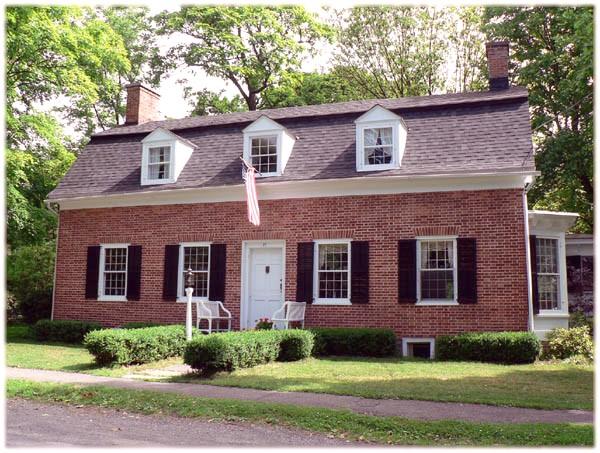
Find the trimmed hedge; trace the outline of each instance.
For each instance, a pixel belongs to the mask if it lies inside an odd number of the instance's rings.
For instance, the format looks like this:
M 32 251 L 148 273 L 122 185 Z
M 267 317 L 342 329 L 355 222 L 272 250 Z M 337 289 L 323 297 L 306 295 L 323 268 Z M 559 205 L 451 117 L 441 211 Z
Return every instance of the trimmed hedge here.
M 120 327 L 123 329 L 134 329 L 152 327 L 156 327 L 161 326 L 161 324 L 153 322 L 129 322 L 124 324 Z
M 308 329 L 315 334 L 315 342 L 313 352 L 314 355 L 340 355 L 381 357 L 394 355 L 396 351 L 396 336 L 392 329 L 376 328 L 366 328 L 324 327 L 322 328 L 314 328 Z
M 84 345 L 95 358 L 96 362 L 101 365 L 116 364 L 123 365 L 147 363 L 183 354 L 186 342 L 185 326 L 178 325 L 165 326 L 130 329 L 108 329 L 91 332 L 85 336 Z
M 257 331 L 231 332 L 196 337 L 186 345 L 184 356 L 184 362 L 197 370 L 207 373 L 219 371 L 231 371 L 242 368 L 247 368 L 277 360 L 284 361 L 299 360 L 310 356 L 313 345 L 313 336 L 310 332 L 302 330 L 272 331 L 258 330 Z
M 103 329 L 99 323 L 73 320 L 53 320 L 45 319 L 39 321 L 32 327 L 35 338 L 39 341 L 51 341 L 67 343 L 81 343 L 88 332 Z
M 436 359 L 441 360 L 475 361 L 508 364 L 521 364 L 534 362 L 540 354 L 541 344 L 538 338 L 532 332 L 485 332 L 481 333 L 468 333 L 457 335 L 449 335 L 436 337 Z

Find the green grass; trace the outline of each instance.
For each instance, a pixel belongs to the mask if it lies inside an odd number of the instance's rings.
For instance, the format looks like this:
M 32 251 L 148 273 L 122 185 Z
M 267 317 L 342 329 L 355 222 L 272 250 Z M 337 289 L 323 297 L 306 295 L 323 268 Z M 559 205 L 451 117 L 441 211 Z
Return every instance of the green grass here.
M 384 359 L 328 357 L 289 363 L 276 362 L 230 373 L 219 373 L 209 379 L 201 379 L 188 376 L 177 379 L 216 385 L 285 391 L 298 391 L 360 396 L 370 398 L 412 399 L 438 401 L 478 403 L 523 407 L 553 409 L 593 409 L 593 367 L 543 362 L 530 365 L 500 365 L 469 362 L 442 362 L 393 358 Z
M 24 398 L 64 404 L 98 406 L 145 414 L 170 415 L 217 420 L 258 422 L 293 427 L 326 434 L 345 439 L 358 440 L 387 444 L 412 445 L 513 446 L 593 446 L 593 426 L 570 424 L 498 424 L 449 421 L 419 421 L 393 417 L 379 417 L 357 414 L 350 411 L 303 407 L 282 404 L 210 399 L 156 392 L 122 389 L 99 386 L 79 386 L 60 384 L 37 383 L 20 380 L 9 380 L 7 384 L 7 396 Z
M 396 358 L 378 359 L 341 357 L 312 359 L 289 363 L 277 362 L 231 373 L 219 373 L 209 379 L 190 376 L 183 376 L 172 380 L 281 391 L 298 391 L 360 396 L 370 398 L 415 399 L 422 400 L 475 403 L 549 409 L 593 409 L 593 367 L 543 362 L 530 365 L 499 365 L 468 362 L 445 362 L 410 360 Z M 49 343 L 41 344 L 22 336 L 24 331 L 14 332 L 11 338 L 9 329 L 9 342 L 7 346 L 7 366 L 45 369 L 119 377 L 129 374 L 139 374 L 149 369 L 154 369 L 182 363 L 180 358 L 168 359 L 160 362 L 138 366 L 105 368 L 98 367 L 89 353 L 81 346 Z

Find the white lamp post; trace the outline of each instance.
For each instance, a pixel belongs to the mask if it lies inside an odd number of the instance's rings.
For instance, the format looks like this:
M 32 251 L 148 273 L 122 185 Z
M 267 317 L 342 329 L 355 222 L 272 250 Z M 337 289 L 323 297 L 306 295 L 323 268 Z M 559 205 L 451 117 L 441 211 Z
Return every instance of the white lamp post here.
M 191 268 L 188 268 L 186 275 L 186 286 L 185 290 L 187 298 L 186 317 L 186 338 L 189 342 L 192 338 L 192 295 L 194 290 L 193 287 L 193 273 Z

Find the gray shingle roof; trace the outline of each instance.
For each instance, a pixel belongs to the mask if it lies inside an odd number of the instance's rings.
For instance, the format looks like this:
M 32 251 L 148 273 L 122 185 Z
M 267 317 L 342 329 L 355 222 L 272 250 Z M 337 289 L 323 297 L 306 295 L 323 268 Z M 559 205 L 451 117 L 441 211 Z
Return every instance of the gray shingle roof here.
M 358 101 L 312 106 L 295 107 L 146 123 L 141 125 L 117 127 L 94 135 L 66 176 L 48 198 L 52 200 L 95 195 L 241 184 L 241 163 L 238 158 L 243 150 L 243 129 L 250 123 L 263 115 L 277 121 L 298 137 L 283 175 L 258 180 L 259 184 L 264 181 L 284 181 L 379 176 L 405 176 L 429 174 L 521 170 L 534 170 L 531 132 L 526 90 L 521 87 L 502 91 L 455 94 L 394 99 Z M 380 105 L 400 115 L 408 127 L 408 136 L 401 168 L 376 172 L 355 172 L 355 119 L 376 105 Z M 140 186 L 142 139 L 157 127 L 164 127 L 197 146 L 176 183 L 153 186 Z

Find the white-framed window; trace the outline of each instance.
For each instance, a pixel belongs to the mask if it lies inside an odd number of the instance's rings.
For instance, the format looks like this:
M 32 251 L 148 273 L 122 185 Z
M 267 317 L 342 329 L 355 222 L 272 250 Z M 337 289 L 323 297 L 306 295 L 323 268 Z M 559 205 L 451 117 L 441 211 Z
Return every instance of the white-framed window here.
M 417 239 L 417 304 L 426 305 L 457 304 L 457 243 L 455 237 L 429 237 Z
M 538 294 L 540 310 L 557 311 L 561 310 L 561 280 L 559 256 L 559 239 L 551 237 L 536 237 L 536 259 L 537 281 Z
M 414 357 L 430 359 L 435 359 L 435 339 L 430 337 L 428 338 L 416 338 L 406 337 L 402 339 L 402 355 L 405 357 Z
M 356 120 L 356 165 L 357 171 L 375 171 L 399 168 L 400 166 L 406 142 L 407 132 L 406 126 L 400 117 L 394 113 L 379 106 L 375 106 Z
M 278 151 L 279 135 L 259 135 L 250 137 L 250 161 L 254 168 L 263 175 L 275 175 L 279 173 L 279 153 Z
M 127 287 L 128 244 L 102 244 L 100 251 L 99 282 L 98 286 L 99 294 L 99 300 L 126 301 Z
M 172 167 L 171 162 L 171 146 L 160 146 L 156 147 L 149 147 L 148 152 L 148 180 L 166 180 L 171 179 L 171 171 Z
M 210 265 L 210 243 L 206 242 L 198 242 L 194 243 L 180 243 L 178 282 L 178 300 L 182 301 L 186 301 L 185 286 L 186 288 L 186 275 L 189 268 L 193 273 L 193 285 L 194 291 L 192 294 L 192 300 L 208 300 Z
M 350 260 L 351 244 L 350 240 L 344 239 L 342 240 L 319 240 L 315 241 L 314 271 L 314 304 L 350 305 L 350 292 L 351 264 Z

